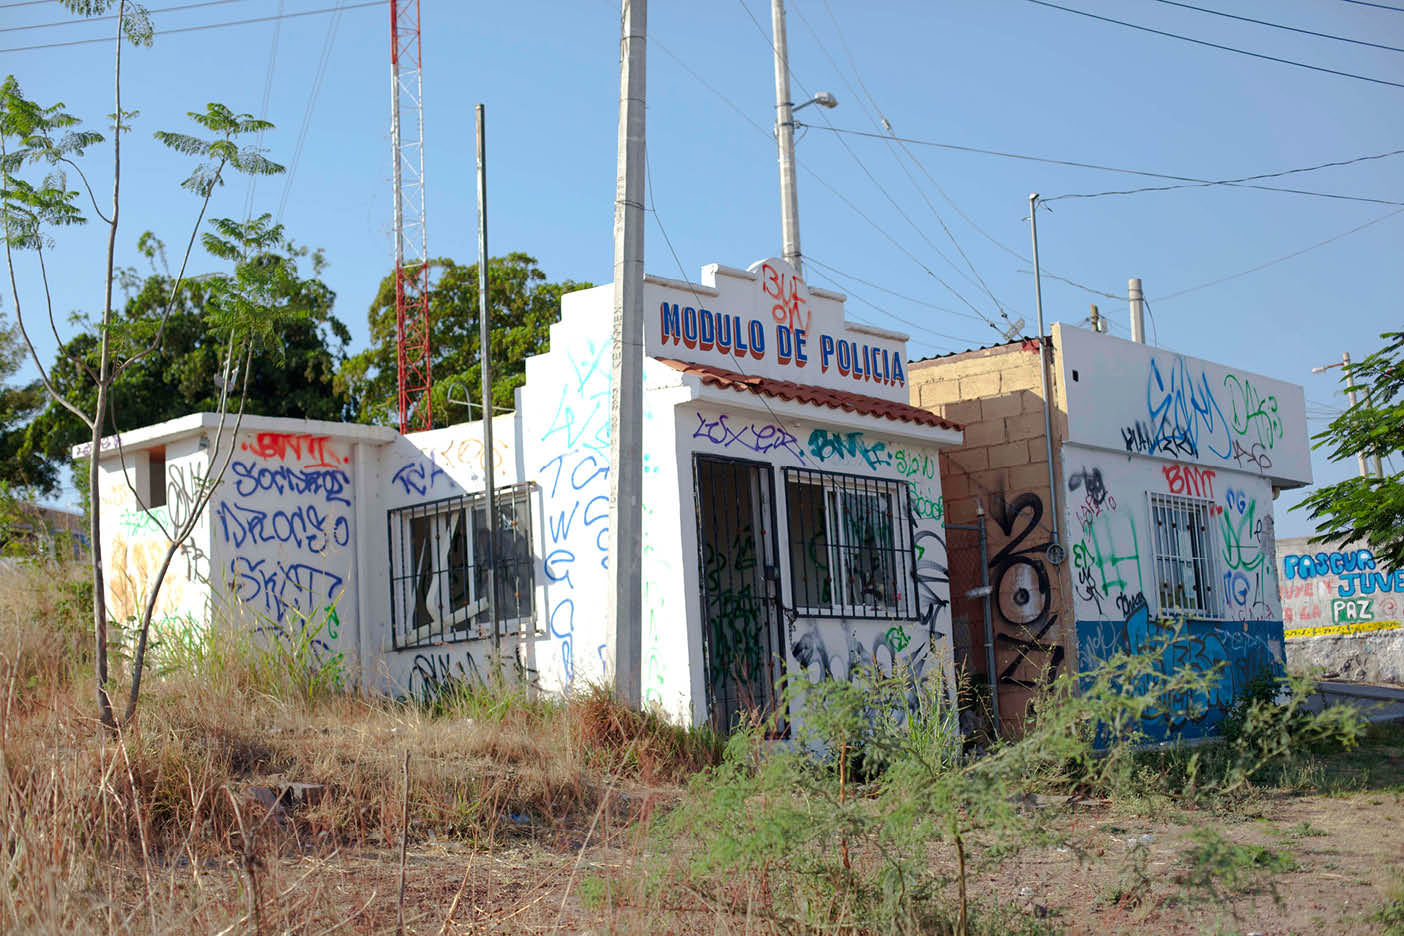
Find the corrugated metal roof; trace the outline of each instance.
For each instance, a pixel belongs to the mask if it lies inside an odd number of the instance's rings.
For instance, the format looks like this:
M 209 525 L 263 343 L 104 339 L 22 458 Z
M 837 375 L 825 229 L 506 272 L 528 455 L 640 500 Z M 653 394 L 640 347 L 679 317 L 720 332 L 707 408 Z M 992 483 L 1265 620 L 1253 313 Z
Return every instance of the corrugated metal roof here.
M 796 401 L 905 422 L 961 431 L 962 426 L 919 407 L 860 394 L 758 376 L 751 376 L 713 366 L 662 358 L 657 360 L 684 373 L 696 376 L 709 385 L 745 391 L 789 401 Z

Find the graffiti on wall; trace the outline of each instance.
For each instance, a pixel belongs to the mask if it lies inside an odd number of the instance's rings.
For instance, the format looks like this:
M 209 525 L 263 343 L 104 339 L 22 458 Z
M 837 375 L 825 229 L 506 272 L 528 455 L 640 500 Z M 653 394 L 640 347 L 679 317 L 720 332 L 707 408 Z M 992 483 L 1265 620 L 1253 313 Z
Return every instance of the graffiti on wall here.
M 228 595 L 253 617 L 252 629 L 299 659 L 306 655 L 322 666 L 338 667 L 345 655 L 336 648 L 343 631 L 338 610 L 352 571 L 350 545 L 353 533 L 352 486 L 348 470 L 353 458 L 328 436 L 261 432 L 241 440 L 220 493 L 211 505 L 213 538 L 224 556 L 224 584 Z
M 781 425 L 773 423 L 757 423 L 753 421 L 723 414 L 712 417 L 696 411 L 698 424 L 692 435 L 692 439 L 703 439 L 724 450 L 735 450 L 757 455 L 767 455 L 777 450 L 789 453 L 800 463 L 805 462 L 805 455 L 796 437 Z
M 1006 540 L 1002 548 L 989 561 L 993 594 L 997 645 L 1014 651 L 1013 659 L 999 671 L 999 685 L 1032 690 L 1056 677 L 1062 666 L 1064 651 L 1056 625 L 1059 616 L 1053 609 L 1049 575 L 1044 558 L 1049 541 L 1029 542 L 1030 537 L 1042 522 L 1044 506 L 1037 494 L 1026 492 L 1007 502 L 1002 495 L 996 497 L 992 516 Z M 1026 665 L 1034 671 L 1021 670 Z
M 1250 378 L 1229 372 L 1220 382 L 1212 382 L 1206 369 L 1179 355 L 1167 362 L 1152 356 L 1146 374 L 1146 418 L 1134 420 L 1120 428 L 1126 452 L 1221 461 L 1241 469 L 1264 473 L 1272 468 L 1271 454 L 1285 435 L 1276 395 L 1263 392 Z
M 584 337 L 564 352 L 566 366 L 553 376 L 560 381 L 559 391 L 549 385 L 544 392 L 555 401 L 553 414 L 539 438 L 537 474 L 542 480 L 542 499 L 547 522 L 547 535 L 543 550 L 543 569 L 547 592 L 546 629 L 563 685 L 568 686 L 574 681 L 580 661 L 576 648 L 577 620 L 600 611 L 581 592 L 585 578 L 575 571 L 585 565 L 607 567 L 609 495 L 609 396 L 612 383 L 608 340 Z
M 1229 711 L 1250 681 L 1262 675 L 1281 673 L 1281 646 L 1274 636 L 1273 622 L 1251 622 L 1242 628 L 1225 628 L 1215 622 L 1187 621 L 1181 625 L 1153 618 L 1142 595 L 1130 601 L 1121 621 L 1078 621 L 1079 672 L 1089 672 L 1116 653 L 1153 654 L 1153 673 L 1167 677 L 1187 669 L 1197 673 L 1216 673 L 1207 682 L 1166 698 L 1158 709 L 1147 713 L 1141 727 L 1153 741 L 1173 737 L 1193 738 L 1210 733 Z
M 1371 633 L 1404 628 L 1404 570 L 1385 570 L 1367 547 L 1311 553 L 1285 553 L 1280 557 L 1282 577 L 1280 588 L 1286 637 L 1290 639 Z

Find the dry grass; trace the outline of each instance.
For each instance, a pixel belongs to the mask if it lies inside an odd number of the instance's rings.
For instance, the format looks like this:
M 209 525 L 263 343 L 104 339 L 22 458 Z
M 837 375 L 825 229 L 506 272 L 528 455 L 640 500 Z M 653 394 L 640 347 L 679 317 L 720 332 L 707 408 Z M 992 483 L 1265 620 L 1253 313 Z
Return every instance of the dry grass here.
M 328 690 L 308 693 L 296 674 L 280 673 L 251 647 L 225 634 L 168 655 L 167 674 L 148 683 L 136 721 L 113 737 L 95 722 L 84 577 L 75 569 L 30 567 L 8 571 L 0 589 L 0 709 L 5 714 L 0 749 L 0 931 L 47 932 L 194 931 L 315 931 L 340 924 L 364 932 L 347 917 L 346 895 L 320 885 L 327 875 L 308 873 L 329 855 L 397 846 L 407 820 L 401 808 L 403 756 L 410 750 L 408 824 L 411 843 L 455 841 L 480 850 L 522 839 L 552 849 L 574 848 L 597 821 L 609 791 L 623 792 L 609 812 L 619 824 L 637 816 L 637 808 L 617 812 L 618 801 L 646 804 L 719 753 L 715 740 L 624 709 L 600 689 L 563 701 L 543 700 L 514 689 L 465 689 L 430 709 Z M 304 802 L 271 798 L 295 782 L 316 785 Z M 394 903 L 380 880 L 365 890 Z M 380 909 L 367 905 L 363 919 L 382 919 Z

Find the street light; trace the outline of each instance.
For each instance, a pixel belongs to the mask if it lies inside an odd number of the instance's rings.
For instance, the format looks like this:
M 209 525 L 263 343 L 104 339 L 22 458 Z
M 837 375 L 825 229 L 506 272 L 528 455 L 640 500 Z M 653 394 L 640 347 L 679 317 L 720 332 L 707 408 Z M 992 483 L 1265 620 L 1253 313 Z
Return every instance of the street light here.
M 792 110 L 792 114 L 811 104 L 818 104 L 823 107 L 831 109 L 838 106 L 838 100 L 831 92 L 825 91 L 821 91 L 809 100 L 801 104 L 793 106 Z

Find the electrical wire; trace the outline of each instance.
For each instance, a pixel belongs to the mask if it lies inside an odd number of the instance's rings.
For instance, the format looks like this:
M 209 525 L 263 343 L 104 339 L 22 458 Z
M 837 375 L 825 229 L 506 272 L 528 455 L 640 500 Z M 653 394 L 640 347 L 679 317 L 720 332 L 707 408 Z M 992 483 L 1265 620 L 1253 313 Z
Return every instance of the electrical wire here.
M 1300 168 L 1261 174 L 1232 179 L 1135 188 L 1131 189 L 1082 194 L 1065 194 L 1039 199 L 1046 202 L 1069 198 L 1082 199 L 1166 191 L 1194 187 L 1225 186 L 1239 186 L 1243 183 L 1252 181 L 1357 164 L 1363 162 L 1387 158 L 1404 154 L 1404 148 L 1383 153 L 1367 155 Z M 1403 206 L 1403 202 L 1360 196 L 1356 196 L 1274 187 L 1275 191 L 1354 201 Z
M 1324 246 L 1396 216 L 1404 212 L 1404 207 L 1387 213 L 1381 216 L 1309 246 L 1242 271 L 1159 297 L 1158 301 L 1167 301 L 1247 275 L 1257 272 Z
M 153 31 L 152 36 L 161 36 L 260 23 L 374 7 L 384 7 L 389 0 L 361 0 L 361 2 L 350 3 L 340 6 L 285 13 L 275 16 L 268 16 L 174 28 Z M 0 50 L 1 54 L 112 42 L 112 36 L 38 44 Z
M 977 316 L 935 304 L 926 300 L 900 293 L 878 284 L 838 269 L 807 254 L 805 260 L 831 273 L 862 284 L 906 301 L 948 314 L 976 320 L 985 321 Z
M 0 33 L 76 25 L 94 22 L 117 20 L 117 14 L 104 15 L 90 16 L 43 23 L 4 27 L 0 27 Z M 237 2 L 244 2 L 244 0 L 202 0 L 202 2 L 187 3 L 169 7 L 145 10 L 146 14 L 156 14 L 181 11 L 213 6 L 225 5 Z
M 1404 48 L 1395 47 L 1291 26 L 1211 9 L 1173 0 L 1155 0 L 1164 4 L 1231 19 L 1306 35 L 1389 51 L 1404 52 Z
M 1212 180 L 1150 171 L 1008 152 L 929 140 L 901 137 L 891 137 L 901 142 L 930 147 L 1053 165 L 1101 171 L 1201 185 L 1220 185 L 1375 203 L 1400 204 L 1404 203 L 1361 196 L 1352 196 L 1253 184 L 1228 180 Z M 1317 166 L 1262 174 L 1250 178 L 1268 178 L 1342 165 L 1404 153 L 1400 150 L 1349 159 Z M 887 135 L 850 128 L 818 127 L 839 134 L 886 140 Z
M 959 270 L 951 260 L 943 254 L 872 173 L 847 143 L 843 141 L 844 148 L 863 172 L 878 189 L 898 213 L 937 254 L 950 265 Z M 998 331 L 998 327 L 959 291 L 944 279 L 939 276 L 924 263 L 918 260 L 919 264 L 944 287 L 974 312 L 984 317 L 991 327 Z M 752 22 L 762 39 L 771 50 L 773 55 L 778 57 L 779 53 L 771 39 L 744 0 L 737 0 Z M 806 96 L 814 97 L 790 67 L 786 57 L 786 68 L 789 76 Z M 822 119 L 830 126 L 827 116 L 821 113 Z M 904 247 L 903 250 L 915 260 L 914 255 Z M 827 188 L 833 189 L 825 183 Z
M 280 223 L 287 205 L 300 162 L 315 106 L 321 89 L 341 18 L 343 2 L 336 8 L 335 13 L 330 19 L 300 128 L 280 199 L 277 215 L 275 220 Z
M 1193 38 L 1170 32 L 1139 25 L 1042 0 L 1026 0 L 1033 4 L 1161 36 L 1220 50 L 1328 74 L 1404 89 L 1404 83 L 1396 82 L 1314 65 Z
M 950 341 L 957 342 L 957 347 L 964 345 L 968 347 L 980 344 L 977 339 L 936 331 L 922 324 L 898 315 L 857 293 L 831 276 L 820 273 L 825 279 L 850 296 L 857 299 L 890 318 L 914 330 Z M 865 284 L 886 292 L 891 291 L 821 263 L 814 264 L 832 274 Z M 902 296 L 907 300 L 943 311 L 949 311 L 920 300 Z
M 1371 2 L 1371 0 L 1342 0 L 1345 2 L 1363 6 L 1373 7 L 1396 12 L 1404 12 L 1404 7 L 1399 7 L 1377 2 Z
M 874 127 L 883 129 L 891 134 L 891 125 L 862 81 L 855 60 L 830 6 L 825 0 L 825 6 L 840 42 L 843 47 L 855 76 L 876 115 L 872 113 L 829 51 L 815 28 L 797 5 L 791 7 L 811 34 L 816 44 L 838 74 Z M 895 160 L 930 211 L 974 278 L 973 282 L 981 288 L 994 304 L 1003 318 L 1009 320 L 1004 304 L 996 297 L 924 190 L 898 153 L 897 148 L 889 147 Z M 937 254 L 951 263 L 938 249 Z
M 893 313 L 863 296 L 847 288 L 843 284 L 823 273 L 818 271 L 817 276 L 844 292 L 850 298 L 858 300 L 881 314 L 890 318 L 914 331 L 922 332 L 956 342 L 954 346 L 938 344 L 927 338 L 914 338 L 909 335 L 909 340 L 915 341 L 942 354 L 956 353 L 979 345 L 979 341 L 932 331 Z M 854 324 L 881 327 L 868 322 L 849 318 L 845 315 L 845 321 Z
M 272 91 L 282 22 L 275 21 L 265 79 L 265 83 L 258 116 L 260 120 L 266 120 Z M 258 173 L 250 173 L 244 213 L 246 219 L 251 218 L 258 177 Z M 259 130 L 257 137 L 257 145 L 261 150 L 265 131 Z M 284 0 L 278 0 L 277 10 L 280 15 L 284 12 Z

